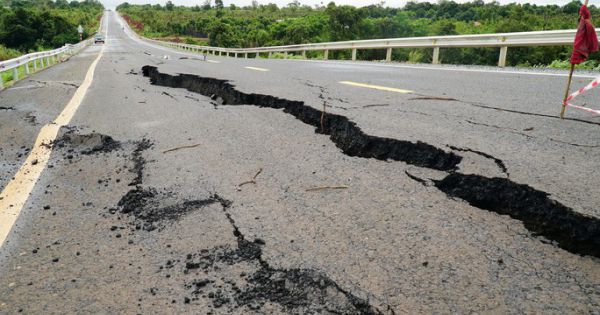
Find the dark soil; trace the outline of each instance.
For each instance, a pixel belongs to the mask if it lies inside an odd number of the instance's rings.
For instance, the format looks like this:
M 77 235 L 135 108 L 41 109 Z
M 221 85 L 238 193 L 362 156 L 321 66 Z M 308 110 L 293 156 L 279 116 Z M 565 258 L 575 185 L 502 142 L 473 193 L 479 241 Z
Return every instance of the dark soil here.
M 141 184 L 143 179 L 143 172 L 146 162 L 145 158 L 143 156 L 143 151 L 147 150 L 153 146 L 153 143 L 147 139 L 143 139 L 137 142 L 136 148 L 133 152 L 132 157 L 133 167 L 129 170 L 136 175 L 135 177 L 129 185 L 130 186 L 136 186 Z
M 79 152 L 80 153 L 86 155 L 97 153 L 107 153 L 121 148 L 121 143 L 109 136 L 97 133 L 85 134 L 79 134 L 73 130 L 69 130 L 60 137 L 53 141 L 50 145 L 55 148 L 69 148 Z
M 156 189 L 152 188 L 144 189 L 140 185 L 131 190 L 117 203 L 121 210 L 121 213 L 134 216 L 136 229 L 142 229 L 148 231 L 152 231 L 158 229 L 162 229 L 166 223 L 177 220 L 191 212 L 215 203 L 219 203 L 219 199 L 217 195 L 211 196 L 210 198 L 201 200 L 188 200 L 171 205 L 161 206 L 161 203 L 170 198 L 169 193 L 159 193 Z

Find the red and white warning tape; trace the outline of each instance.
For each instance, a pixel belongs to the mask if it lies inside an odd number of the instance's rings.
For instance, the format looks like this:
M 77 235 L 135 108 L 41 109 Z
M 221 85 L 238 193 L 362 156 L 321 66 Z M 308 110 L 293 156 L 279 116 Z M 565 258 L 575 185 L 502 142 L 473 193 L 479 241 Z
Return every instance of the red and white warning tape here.
M 586 86 L 580 89 L 568 96 L 568 98 L 563 102 L 563 106 L 568 106 L 577 109 L 585 111 L 591 113 L 595 115 L 600 115 L 600 110 L 598 110 L 581 106 L 576 105 L 569 103 L 571 101 L 576 97 L 600 85 L 600 77 L 598 77 L 595 79 Z

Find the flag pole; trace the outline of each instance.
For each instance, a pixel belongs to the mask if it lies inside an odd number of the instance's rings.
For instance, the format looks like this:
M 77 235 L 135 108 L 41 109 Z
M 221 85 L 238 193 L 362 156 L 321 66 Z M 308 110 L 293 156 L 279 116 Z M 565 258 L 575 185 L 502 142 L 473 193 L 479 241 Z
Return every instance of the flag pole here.
M 560 116 L 561 119 L 564 119 L 564 115 L 566 110 L 566 102 L 569 95 L 570 88 L 571 86 L 573 73 L 575 68 L 575 64 L 571 64 L 568 80 L 565 95 L 564 97 L 561 111 Z M 589 0 L 585 0 L 585 1 L 584 5 L 587 6 L 589 2 Z
M 564 114 L 565 114 L 567 98 L 568 98 L 571 85 L 572 81 L 573 71 L 574 73 L 575 65 L 573 64 L 571 64 L 568 80 L 565 94 L 561 111 L 560 116 L 561 119 L 564 119 Z

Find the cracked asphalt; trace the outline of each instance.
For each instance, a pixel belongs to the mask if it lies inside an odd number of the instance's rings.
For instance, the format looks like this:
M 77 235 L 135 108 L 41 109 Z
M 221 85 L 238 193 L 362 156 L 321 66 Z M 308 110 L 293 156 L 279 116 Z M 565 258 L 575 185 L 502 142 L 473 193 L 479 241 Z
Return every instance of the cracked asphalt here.
M 69 126 L 61 129 L 49 162 L 0 251 L 0 313 L 53 314 L 79 313 L 308 314 L 415 314 L 419 313 L 600 314 L 600 261 L 598 256 L 600 204 L 600 119 L 570 109 L 564 122 L 557 118 L 565 77 L 524 72 L 468 71 L 475 68 L 414 66 L 358 62 L 235 59 L 208 56 L 212 62 L 136 40 L 111 11 L 106 47 L 95 73 L 94 80 Z M 102 47 L 92 46 L 65 62 L 37 74 L 0 93 L 0 187 L 5 187 L 25 160 L 42 126 L 52 121 L 70 100 Z M 347 85 L 343 81 L 408 90 L 405 94 Z M 600 97 L 594 91 L 581 98 L 580 103 L 596 107 Z M 577 76 L 575 86 L 584 85 L 590 79 Z

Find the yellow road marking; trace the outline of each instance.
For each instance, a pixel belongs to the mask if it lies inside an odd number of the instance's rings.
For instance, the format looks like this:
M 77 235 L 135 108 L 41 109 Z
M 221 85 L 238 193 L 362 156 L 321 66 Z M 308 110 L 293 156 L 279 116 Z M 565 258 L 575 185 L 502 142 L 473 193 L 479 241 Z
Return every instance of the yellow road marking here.
M 206 60 L 207 62 L 212 63 L 216 63 L 216 64 L 220 63 L 220 61 L 210 60 Z
M 348 81 L 341 81 L 340 84 L 342 84 L 359 87 L 368 88 L 384 91 L 400 93 L 405 94 L 409 94 L 414 93 L 414 91 L 401 89 L 382 86 L 366 84 Z
M 3 245 L 7 237 L 33 189 L 41 174 L 48 162 L 52 151 L 52 149 L 46 145 L 51 143 L 56 138 L 60 128 L 68 124 L 76 112 L 93 80 L 95 69 L 104 52 L 105 44 L 99 54 L 90 66 L 82 83 L 66 106 L 54 121 L 42 127 L 31 151 L 23 164 L 10 182 L 6 185 L 4 189 L 0 194 L 0 247 Z
M 266 72 L 270 70 L 269 69 L 254 67 L 244 67 L 247 69 L 258 71 Z

